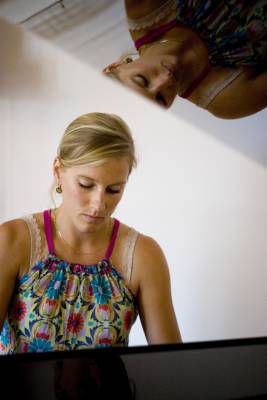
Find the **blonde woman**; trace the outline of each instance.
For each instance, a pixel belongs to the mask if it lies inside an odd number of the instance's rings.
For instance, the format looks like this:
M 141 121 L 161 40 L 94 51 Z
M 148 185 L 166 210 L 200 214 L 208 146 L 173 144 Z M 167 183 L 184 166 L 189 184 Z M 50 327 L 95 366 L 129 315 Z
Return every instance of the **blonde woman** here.
M 267 0 L 246 1 L 242 0 L 219 1 L 197 0 L 188 1 L 182 0 L 125 0 L 125 7 L 131 36 L 138 56 L 126 56 L 105 68 L 104 73 L 116 78 L 129 87 L 166 108 L 171 106 L 177 95 L 207 110 L 218 117 L 230 119 L 244 117 L 264 109 L 267 105 Z
M 126 346 L 132 325 L 139 313 L 148 344 L 175 343 L 181 340 L 172 303 L 168 267 L 163 253 L 158 244 L 151 238 L 118 221 L 112 215 L 121 199 L 129 176 L 136 163 L 133 140 L 127 124 L 115 114 L 89 113 L 76 118 L 67 128 L 60 143 L 53 167 L 56 192 L 62 196 L 60 207 L 6 222 L 0 226 L 0 350 L 2 354 L 24 352 L 82 349 L 101 346 Z

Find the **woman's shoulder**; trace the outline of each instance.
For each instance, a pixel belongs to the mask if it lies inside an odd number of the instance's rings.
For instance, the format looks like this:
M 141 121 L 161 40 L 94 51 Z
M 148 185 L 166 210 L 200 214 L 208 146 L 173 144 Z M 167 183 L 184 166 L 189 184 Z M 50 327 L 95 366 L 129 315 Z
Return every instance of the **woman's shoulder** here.
M 255 74 L 252 68 L 231 68 L 218 66 L 212 68 L 210 73 L 206 77 L 187 99 L 203 108 L 205 108 L 217 117 L 227 119 L 240 118 L 254 113 L 266 107 L 266 91 L 262 88 L 266 88 L 267 74 L 263 73 Z M 254 94 L 248 97 L 246 95 L 247 93 Z
M 16 218 L 5 222 L 0 225 L 0 239 L 1 257 L 7 257 L 12 256 L 12 258 L 17 260 L 21 266 L 29 257 L 30 249 L 30 242 L 31 238 L 29 228 L 29 224 L 36 224 L 40 225 L 41 221 L 41 217 L 42 213 L 36 213 Z
M 16 245 L 25 238 L 25 234 L 27 231 L 27 227 L 23 219 L 24 218 L 18 218 L 10 220 L 9 220 L 5 222 L 0 225 L 0 235 L 1 241 L 3 241 L 10 246 L 12 246 Z
M 131 255 L 131 270 L 132 270 L 130 286 L 133 293 L 137 293 L 143 283 L 151 281 L 151 276 L 158 277 L 162 277 L 169 274 L 167 262 L 163 251 L 157 240 L 150 236 L 140 232 L 135 226 L 134 228 L 125 224 L 121 224 L 121 231 L 119 237 L 120 243 L 119 248 L 123 249 L 127 248 Z
M 226 81 L 227 85 L 224 86 L 214 98 L 207 108 L 210 112 L 219 117 L 231 119 L 236 118 L 241 118 L 255 113 L 263 109 L 267 106 L 267 98 L 266 91 L 267 75 L 266 71 L 260 72 L 253 70 L 253 68 L 242 68 L 239 73 L 233 74 L 233 78 L 230 82 Z M 250 96 L 246 96 L 249 92 Z
M 160 245 L 156 239 L 148 235 L 140 233 L 136 248 L 136 256 L 141 259 L 145 259 L 146 260 L 148 264 L 154 264 L 155 261 L 165 261 L 165 256 L 161 246 Z
M 25 223 L 20 217 L 16 219 L 10 220 L 5 222 L 0 225 L 0 262 L 1 266 L 5 265 L 14 270 L 14 274 L 17 275 L 20 269 L 20 266 L 24 264 L 29 254 L 30 249 L 29 244 L 29 235 L 27 227 Z
M 37 212 L 35 213 L 26 215 L 10 220 L 3 222 L 0 226 L 1 233 L 6 239 L 10 240 L 14 243 L 16 243 L 16 241 L 24 240 L 26 235 L 26 232 L 28 232 L 28 225 L 32 223 L 33 224 L 38 224 L 38 226 L 42 226 L 43 224 L 42 217 L 43 213 L 41 212 Z
M 119 220 L 120 225 L 119 227 L 120 235 L 124 237 L 133 232 L 135 232 L 139 235 L 140 234 L 136 228 L 128 225 L 120 221 Z
M 121 223 L 121 236 L 125 239 L 130 236 L 136 238 L 135 242 L 135 257 L 134 255 L 135 260 L 144 259 L 148 258 L 152 261 L 159 258 L 164 258 L 164 254 L 162 249 L 157 240 L 150 236 L 139 231 L 137 228 Z
M 143 36 L 147 33 L 176 18 L 177 12 L 177 7 L 176 0 L 148 0 L 141 2 L 134 0 L 127 0 L 125 6 L 126 4 L 126 10 L 128 26 L 133 40 L 136 40 Z

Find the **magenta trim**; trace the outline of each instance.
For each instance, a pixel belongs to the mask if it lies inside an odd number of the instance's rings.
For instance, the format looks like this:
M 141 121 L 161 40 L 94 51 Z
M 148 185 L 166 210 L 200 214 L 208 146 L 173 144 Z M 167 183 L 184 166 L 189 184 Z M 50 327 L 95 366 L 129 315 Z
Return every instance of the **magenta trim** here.
M 152 30 L 142 37 L 138 39 L 134 42 L 137 50 L 143 45 L 154 41 L 156 39 L 163 34 L 168 31 L 175 27 L 177 24 L 177 19 L 170 21 L 167 23 L 156 28 Z
M 43 213 L 44 222 L 44 226 L 45 232 L 48 248 L 50 254 L 54 254 L 54 246 L 52 233 L 51 214 L 51 210 L 45 210 Z
M 116 219 L 114 217 L 114 228 L 113 226 L 112 236 L 108 247 L 105 255 L 105 259 L 108 260 L 109 260 L 112 254 L 115 244 L 119 228 L 120 224 L 120 222 Z

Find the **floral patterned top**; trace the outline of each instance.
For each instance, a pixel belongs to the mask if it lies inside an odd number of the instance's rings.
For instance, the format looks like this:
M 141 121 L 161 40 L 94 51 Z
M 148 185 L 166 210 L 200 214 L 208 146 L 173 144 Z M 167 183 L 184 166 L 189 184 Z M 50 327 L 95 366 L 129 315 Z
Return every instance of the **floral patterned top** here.
M 193 0 L 189 1 L 181 0 L 177 0 L 178 13 L 177 18 L 178 21 L 189 26 L 198 33 L 207 46 L 209 53 L 209 60 L 212 65 L 219 65 L 231 67 L 244 66 L 252 67 L 260 65 L 266 65 L 267 57 L 267 0 L 261 0 L 252 1 L 242 0 L 215 1 L 207 0 Z
M 197 33 L 206 45 L 209 53 L 209 63 L 214 66 L 240 67 L 244 66 L 266 68 L 267 56 L 267 0 L 248 1 L 244 0 L 212 1 L 210 0 L 176 0 L 176 19 L 170 21 L 154 29 L 151 30 L 152 22 L 148 33 L 134 42 L 137 49 L 144 44 L 154 41 L 164 33 L 176 26 L 177 22 L 190 27 Z M 173 11 L 170 2 L 166 0 L 166 7 Z M 155 16 L 156 9 L 153 13 L 154 22 L 158 22 Z M 137 26 L 139 20 L 130 21 Z
M 112 265 L 110 259 L 115 243 L 120 224 L 118 220 L 114 219 L 114 226 L 111 239 L 104 259 L 96 264 L 91 265 L 71 264 L 57 257 L 54 253 L 50 210 L 45 210 L 44 215 L 44 222 L 45 232 L 49 253 L 45 258 L 33 265 L 28 273 L 18 280 L 10 306 L 0 336 L 0 354 L 81 349 L 116 345 L 124 346 L 128 345 L 128 339 L 131 327 L 137 316 L 137 306 L 136 299 L 122 277 Z M 132 230 L 137 234 L 132 237 L 131 244 L 132 252 L 138 232 Z

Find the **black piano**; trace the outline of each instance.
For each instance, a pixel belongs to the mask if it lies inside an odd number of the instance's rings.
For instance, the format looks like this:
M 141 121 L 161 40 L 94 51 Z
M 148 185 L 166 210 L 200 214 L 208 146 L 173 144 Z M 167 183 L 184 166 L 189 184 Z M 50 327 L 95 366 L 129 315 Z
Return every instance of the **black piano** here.
M 161 400 L 198 399 L 202 400 L 215 399 L 267 399 L 267 338 L 244 339 L 189 343 L 170 345 L 139 346 L 124 348 L 102 348 L 64 352 L 34 353 L 0 356 L 0 375 L 1 399 L 54 400 L 60 399 L 71 400 L 86 399 L 107 400 L 112 399 Z

